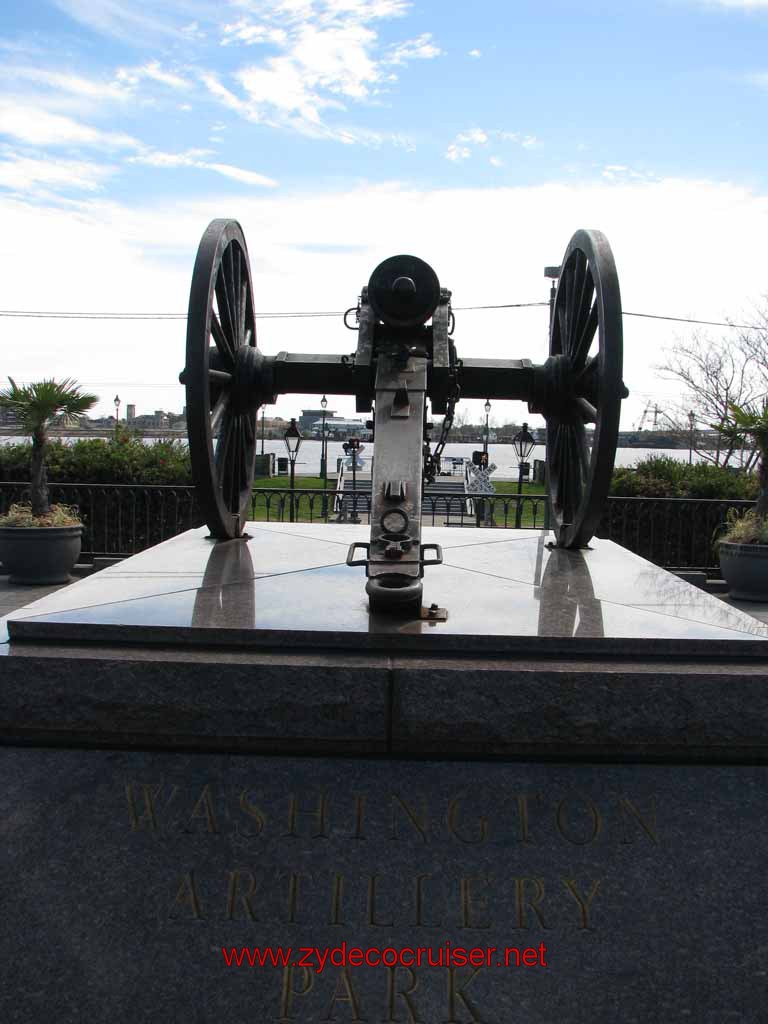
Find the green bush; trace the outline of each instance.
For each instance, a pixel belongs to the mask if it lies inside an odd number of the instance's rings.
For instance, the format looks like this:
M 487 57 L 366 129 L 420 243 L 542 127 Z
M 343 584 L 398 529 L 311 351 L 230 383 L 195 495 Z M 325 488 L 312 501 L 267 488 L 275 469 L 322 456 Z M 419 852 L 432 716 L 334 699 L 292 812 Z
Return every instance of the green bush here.
M 612 496 L 731 499 L 755 500 L 758 492 L 758 483 L 755 475 L 739 472 L 705 463 L 691 465 L 667 456 L 652 456 L 636 464 L 635 469 L 621 468 L 615 470 L 610 491 Z
M 179 440 L 161 440 L 151 444 L 143 444 L 141 439 L 122 430 L 115 439 L 82 439 L 69 444 L 53 439 L 49 444 L 46 457 L 48 480 L 53 483 L 93 483 L 192 484 L 188 446 Z M 30 475 L 31 443 L 0 445 L 0 480 L 29 481 Z

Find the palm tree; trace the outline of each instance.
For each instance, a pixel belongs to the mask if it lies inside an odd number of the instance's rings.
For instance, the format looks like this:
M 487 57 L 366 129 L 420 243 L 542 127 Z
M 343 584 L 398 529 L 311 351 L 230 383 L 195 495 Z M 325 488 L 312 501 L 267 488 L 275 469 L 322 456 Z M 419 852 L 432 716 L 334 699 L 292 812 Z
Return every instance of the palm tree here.
M 32 449 L 30 495 L 32 515 L 39 516 L 47 514 L 50 510 L 45 461 L 45 451 L 48 440 L 48 429 L 54 417 L 60 417 L 66 425 L 76 424 L 96 403 L 99 397 L 81 391 L 76 381 L 68 378 L 60 382 L 50 379 L 21 387 L 9 376 L 10 387 L 0 391 L 0 406 L 14 412 L 20 428 L 32 437 Z
M 733 444 L 734 448 L 738 446 L 754 448 L 758 454 L 757 471 L 759 493 L 755 509 L 755 517 L 761 521 L 768 519 L 768 401 L 763 400 L 761 407 L 755 404 L 745 405 L 729 404 L 727 420 L 715 428 Z

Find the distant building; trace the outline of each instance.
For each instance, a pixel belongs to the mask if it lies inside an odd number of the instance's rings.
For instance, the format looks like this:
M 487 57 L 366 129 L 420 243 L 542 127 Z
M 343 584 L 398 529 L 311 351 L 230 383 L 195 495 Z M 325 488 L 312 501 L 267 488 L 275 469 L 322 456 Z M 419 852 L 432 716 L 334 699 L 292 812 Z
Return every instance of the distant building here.
M 126 410 L 126 419 L 128 423 L 133 422 L 136 416 L 136 408 L 135 404 L 128 404 Z
M 344 419 L 340 417 L 331 419 L 326 418 L 326 429 L 331 437 L 342 437 L 356 436 L 362 439 L 368 439 L 372 432 L 366 427 L 364 421 L 355 419 Z M 322 418 L 310 424 L 306 432 L 311 435 L 315 434 L 319 436 L 322 430 Z
M 323 413 L 322 408 L 318 409 L 304 409 L 298 419 L 297 423 L 299 430 L 303 433 L 308 433 L 314 430 L 314 424 L 316 420 L 322 421 Z M 335 416 L 335 411 L 331 410 L 326 410 L 325 414 L 327 423 Z

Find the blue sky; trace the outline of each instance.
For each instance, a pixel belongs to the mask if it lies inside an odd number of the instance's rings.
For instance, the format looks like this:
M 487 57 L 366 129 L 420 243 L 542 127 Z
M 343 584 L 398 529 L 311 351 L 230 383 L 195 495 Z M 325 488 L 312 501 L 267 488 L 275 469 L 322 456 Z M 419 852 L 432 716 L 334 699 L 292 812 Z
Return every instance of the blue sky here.
M 399 0 L 284 0 L 280 3 L 194 0 L 134 3 L 127 0 L 43 0 L 0 8 L 0 212 L 8 228 L 0 245 L 0 308 L 183 312 L 196 242 L 211 216 L 238 216 L 249 240 L 260 310 L 348 307 L 378 258 L 409 247 L 429 260 L 463 303 L 534 301 L 545 297 L 542 266 L 557 262 L 573 230 L 584 225 L 603 228 L 614 243 L 627 308 L 709 319 L 744 315 L 768 288 L 763 269 L 768 187 L 768 0 L 669 0 L 653 3 L 480 2 L 473 5 Z M 15 345 L 0 370 L 28 380 L 49 372 L 73 374 L 106 390 L 119 387 L 141 407 L 181 407 L 182 393 L 173 383 L 183 350 L 183 327 L 166 323 L 141 327 L 14 320 Z M 674 338 L 669 326 L 635 324 L 628 332 L 629 419 L 653 395 L 672 403 L 675 389 L 654 375 L 653 362 Z M 538 312 L 504 319 L 468 315 L 467 340 L 476 354 L 545 357 L 527 346 L 546 329 Z M 261 347 L 335 351 L 350 345 L 330 324 L 264 324 Z M 290 415 L 302 402 L 285 399 L 277 412 Z

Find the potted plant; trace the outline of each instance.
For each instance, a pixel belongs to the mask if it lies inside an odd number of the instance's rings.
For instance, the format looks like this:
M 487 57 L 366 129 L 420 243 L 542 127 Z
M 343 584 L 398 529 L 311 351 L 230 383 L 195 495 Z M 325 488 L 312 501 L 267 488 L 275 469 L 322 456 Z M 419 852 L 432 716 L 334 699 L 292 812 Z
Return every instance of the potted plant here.
M 9 582 L 33 584 L 67 583 L 80 552 L 83 527 L 75 508 L 50 504 L 45 461 L 49 425 L 55 416 L 67 425 L 75 423 L 98 402 L 97 396 L 83 392 L 74 380 L 45 380 L 22 387 L 9 377 L 10 387 L 0 391 L 0 406 L 13 412 L 21 432 L 32 436 L 30 502 L 12 505 L 5 515 L 0 516 L 0 561 L 10 573 Z
M 730 405 L 728 419 L 716 428 L 732 443 L 756 449 L 758 454 L 757 473 L 759 492 L 756 506 L 741 515 L 731 508 L 728 514 L 723 535 L 717 541 L 723 578 L 728 582 L 730 595 L 737 600 L 768 601 L 768 402 L 764 401 L 761 410 L 747 406 Z

